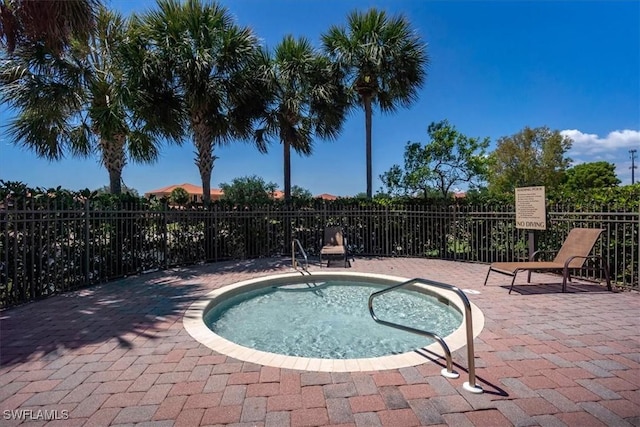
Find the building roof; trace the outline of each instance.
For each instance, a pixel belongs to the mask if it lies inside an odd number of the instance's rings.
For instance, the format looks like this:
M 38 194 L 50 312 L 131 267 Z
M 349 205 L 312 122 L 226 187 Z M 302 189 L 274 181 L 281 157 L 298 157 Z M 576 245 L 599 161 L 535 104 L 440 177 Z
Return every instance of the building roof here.
M 181 184 L 176 184 L 149 191 L 145 193 L 145 197 L 151 194 L 164 194 L 169 195 L 174 189 L 179 188 L 183 188 L 188 194 L 193 195 L 202 195 L 203 191 L 201 186 L 197 186 L 189 183 L 185 183 Z M 221 196 L 223 193 L 221 189 L 216 188 L 212 188 L 209 193 L 213 196 Z
M 146 192 L 145 195 L 147 197 L 152 194 L 159 195 L 170 195 L 173 190 L 177 188 L 183 188 L 188 194 L 193 195 L 202 195 L 203 191 L 201 186 L 197 186 L 189 183 L 185 183 L 181 184 L 177 184 L 171 185 L 157 189 Z M 212 188 L 210 191 L 211 196 L 216 197 L 222 197 L 224 193 L 221 189 L 216 188 Z M 279 190 L 274 190 L 273 195 L 274 199 L 284 199 L 284 192 Z
M 314 197 L 317 198 L 324 200 L 335 200 L 339 197 L 328 193 L 323 193 Z

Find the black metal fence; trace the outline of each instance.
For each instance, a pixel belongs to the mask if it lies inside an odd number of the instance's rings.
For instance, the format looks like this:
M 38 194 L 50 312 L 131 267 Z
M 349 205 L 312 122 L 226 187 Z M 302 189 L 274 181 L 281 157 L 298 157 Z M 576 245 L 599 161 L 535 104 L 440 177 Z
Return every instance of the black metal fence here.
M 133 206 L 97 207 L 86 201 L 64 206 L 49 202 L 43 205 L 28 199 L 0 206 L 0 307 L 7 307 L 84 286 L 156 269 L 223 260 L 268 257 L 289 254 L 291 238 L 298 238 L 309 255 L 317 255 L 325 226 L 339 225 L 344 228 L 350 252 L 354 255 L 425 257 L 477 262 L 526 260 L 528 231 L 515 228 L 514 207 L 441 205 L 421 206 L 396 206 L 324 204 L 309 207 L 287 208 L 284 204 L 241 209 L 215 206 L 210 209 L 152 209 Z M 558 249 L 572 227 L 605 228 L 605 232 L 593 251 L 609 261 L 613 280 L 617 285 L 640 290 L 639 268 L 640 260 L 640 213 L 589 209 L 578 210 L 569 206 L 548 206 L 548 230 L 536 232 L 538 249 Z

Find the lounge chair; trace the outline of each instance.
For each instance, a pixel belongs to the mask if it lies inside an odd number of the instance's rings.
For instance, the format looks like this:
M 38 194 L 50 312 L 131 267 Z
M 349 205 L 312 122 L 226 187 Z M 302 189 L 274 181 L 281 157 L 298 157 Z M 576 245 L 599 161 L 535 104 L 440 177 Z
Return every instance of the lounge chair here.
M 596 255 L 589 255 L 600 235 L 605 229 L 574 228 L 570 232 L 559 251 L 557 253 L 553 261 L 536 261 L 536 256 L 546 251 L 537 251 L 532 254 L 528 262 L 500 262 L 492 263 L 486 276 L 484 285 L 486 286 L 490 273 L 493 271 L 513 277 L 509 291 L 511 293 L 517 273 L 521 271 L 528 271 L 527 283 L 531 283 L 531 271 L 562 271 L 563 278 L 562 285 L 562 292 L 566 292 L 566 282 L 571 279 L 569 271 L 573 269 L 588 269 L 583 265 L 587 259 L 599 259 L 603 271 L 605 276 L 608 290 L 612 290 L 610 280 L 609 272 L 607 264 L 602 256 Z
M 323 254 L 327 259 L 327 268 L 329 265 L 331 256 L 332 257 L 338 256 L 344 260 L 344 266 L 347 267 L 347 259 L 346 240 L 343 235 L 342 227 L 330 227 L 325 229 L 323 245 L 320 251 L 320 263 L 322 267 L 322 260 Z

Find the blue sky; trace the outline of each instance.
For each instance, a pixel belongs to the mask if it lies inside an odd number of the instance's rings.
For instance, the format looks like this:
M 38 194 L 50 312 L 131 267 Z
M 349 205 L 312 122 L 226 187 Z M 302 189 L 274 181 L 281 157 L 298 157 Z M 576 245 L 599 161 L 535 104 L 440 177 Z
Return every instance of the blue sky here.
M 275 46 L 284 35 L 305 36 L 319 46 L 320 35 L 332 24 L 344 24 L 347 13 L 355 9 L 380 8 L 392 14 L 403 13 L 428 45 L 430 60 L 426 82 L 413 106 L 390 115 L 373 112 L 373 154 L 374 192 L 381 186 L 378 176 L 396 163 L 402 163 L 404 146 L 407 141 L 425 142 L 427 125 L 447 118 L 460 132 L 472 137 L 490 137 L 493 149 L 499 137 L 515 134 L 526 126 L 534 127 L 546 125 L 571 137 L 575 141 L 569 155 L 576 163 L 605 160 L 616 164 L 618 176 L 625 185 L 631 182 L 629 149 L 637 149 L 640 158 L 640 1 L 597 1 L 481 2 L 402 0 L 375 1 L 333 0 L 222 0 L 241 25 L 250 26 L 267 46 Z M 332 142 L 316 141 L 312 157 L 292 156 L 292 184 L 301 186 L 316 194 L 354 195 L 366 190 L 365 169 L 364 114 L 360 109 L 350 115 L 338 140 Z M 5 134 L 0 141 L 0 179 L 24 182 L 33 187 L 97 188 L 108 184 L 108 174 L 95 158 L 84 160 L 69 158 L 56 163 L 36 158 L 34 154 L 10 142 Z M 187 141 L 182 147 L 165 146 L 159 161 L 152 165 L 128 164 L 123 173 L 124 183 L 142 193 L 163 186 L 187 182 L 201 185 L 191 142 Z M 276 142 L 264 156 L 247 143 L 238 142 L 217 149 L 211 184 L 215 187 L 236 177 L 256 175 L 282 186 L 282 147 Z M 155 0 L 112 0 L 106 4 L 126 14 L 155 8 Z M 11 116 L 8 110 L 0 109 L 0 124 L 6 124 Z M 639 167 L 636 171 L 636 181 L 640 181 Z

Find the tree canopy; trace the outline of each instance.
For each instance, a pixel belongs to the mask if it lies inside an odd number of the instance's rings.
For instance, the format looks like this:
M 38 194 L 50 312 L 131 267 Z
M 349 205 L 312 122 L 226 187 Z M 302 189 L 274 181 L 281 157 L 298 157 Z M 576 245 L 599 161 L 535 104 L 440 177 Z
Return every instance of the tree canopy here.
M 0 5 L 0 46 L 4 46 L 10 54 L 17 48 L 27 48 L 38 45 L 53 53 L 59 54 L 70 45 L 73 39 L 87 41 L 95 27 L 97 11 L 102 4 L 100 0 L 1 0 Z
M 586 189 L 614 187 L 622 183 L 617 177 L 615 171 L 615 165 L 605 161 L 598 161 L 579 164 L 570 168 L 566 172 L 566 177 L 565 188 L 570 191 Z
M 188 203 L 189 201 L 189 194 L 185 189 L 181 187 L 177 187 L 172 190 L 170 194 L 169 199 L 172 203 L 179 205 L 184 205 Z
M 488 178 L 489 190 L 494 193 L 512 193 L 516 187 L 537 186 L 546 186 L 547 194 L 559 189 L 564 180 L 564 175 L 572 160 L 565 155 L 572 145 L 572 140 L 556 130 L 551 130 L 547 127 L 530 128 L 526 126 L 523 130 L 513 135 L 500 138 L 497 143 L 497 147 L 489 157 L 489 169 Z
M 244 177 L 234 178 L 230 184 L 226 183 L 219 184 L 224 194 L 222 199 L 234 204 L 244 206 L 254 204 L 260 204 L 267 203 L 273 200 L 274 194 L 278 185 L 272 182 L 266 183 L 263 178 L 254 175 Z
M 344 69 L 346 86 L 350 88 L 354 96 L 354 101 L 364 109 L 365 115 L 366 170 L 367 196 L 372 198 L 372 107 L 377 105 L 382 112 L 394 112 L 399 107 L 408 107 L 416 100 L 418 91 L 426 79 L 426 71 L 429 60 L 426 45 L 412 28 L 410 22 L 403 16 L 390 16 L 384 11 L 372 8 L 365 12 L 355 11 L 347 16 L 347 26 L 331 26 L 322 37 L 325 52 Z
M 418 142 L 408 142 L 405 147 L 404 160 L 404 167 L 393 165 L 390 170 L 379 176 L 385 187 L 385 191 L 392 195 L 412 196 L 419 195 L 427 198 L 435 192 L 441 197 L 447 197 L 456 185 L 465 184 L 473 187 L 481 182 L 486 174 L 486 159 L 485 152 L 490 142 L 489 138 L 470 138 L 457 131 L 447 120 L 439 121 L 429 124 L 427 132 L 431 140 L 423 146 Z
M 196 149 L 195 162 L 199 170 L 203 189 L 203 201 L 206 205 L 210 200 L 210 185 L 214 162 L 217 158 L 214 154 L 215 146 L 239 139 L 248 139 L 252 135 L 257 118 L 264 110 L 264 81 L 257 73 L 259 46 L 258 39 L 250 28 L 237 25 L 230 11 L 218 3 L 198 0 L 158 0 L 157 9 L 149 11 L 134 21 L 136 53 L 140 56 L 139 81 L 146 82 L 144 89 L 152 96 L 164 96 L 167 101 L 156 104 L 156 108 L 169 118 L 182 121 L 182 133 L 175 138 L 180 140 L 191 137 Z M 266 146 L 258 144 L 258 148 L 264 151 Z

